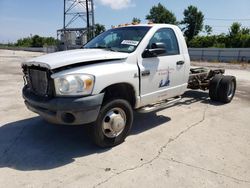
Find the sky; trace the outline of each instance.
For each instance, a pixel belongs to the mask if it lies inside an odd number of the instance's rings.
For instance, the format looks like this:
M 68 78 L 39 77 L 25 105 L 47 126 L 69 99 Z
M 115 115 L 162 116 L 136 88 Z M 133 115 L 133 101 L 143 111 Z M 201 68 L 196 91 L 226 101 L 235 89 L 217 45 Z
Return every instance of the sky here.
M 250 13 L 249 9 L 250 5 L 250 0 L 157 0 L 94 0 L 95 8 L 95 22 L 105 25 L 108 30 L 113 25 L 118 25 L 124 23 L 130 23 L 133 17 L 137 17 L 141 19 L 143 24 L 148 22 L 144 18 L 149 12 L 150 8 L 154 5 L 161 3 L 169 10 L 173 12 L 177 18 L 177 20 L 183 20 L 183 13 L 184 9 L 191 5 L 198 7 L 198 9 L 202 11 L 205 16 L 205 25 L 209 25 L 213 27 L 213 34 L 227 33 L 230 25 L 236 21 L 241 22 L 243 26 L 250 28 Z M 37 34 L 41 36 L 49 36 L 56 37 L 56 33 L 57 29 L 61 29 L 63 26 L 63 0 L 0 0 L 0 43 L 15 42 L 17 39 Z

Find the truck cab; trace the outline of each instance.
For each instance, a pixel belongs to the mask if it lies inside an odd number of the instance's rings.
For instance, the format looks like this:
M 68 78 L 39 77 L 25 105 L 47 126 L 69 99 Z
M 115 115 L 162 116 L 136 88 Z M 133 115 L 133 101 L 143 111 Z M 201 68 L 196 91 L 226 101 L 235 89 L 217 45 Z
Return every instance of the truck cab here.
M 189 84 L 190 74 L 190 60 L 186 43 L 181 31 L 177 26 L 165 24 L 151 24 L 149 25 L 133 25 L 115 28 L 109 30 L 96 37 L 89 42 L 81 49 L 54 53 L 35 58 L 23 63 L 23 68 L 25 84 L 23 91 L 23 98 L 28 109 L 40 115 L 46 120 L 53 123 L 71 125 L 88 124 L 92 124 L 93 130 L 93 137 L 96 144 L 102 147 L 109 147 L 117 145 L 123 142 L 130 130 L 133 123 L 133 111 L 154 103 L 182 95 L 186 90 Z

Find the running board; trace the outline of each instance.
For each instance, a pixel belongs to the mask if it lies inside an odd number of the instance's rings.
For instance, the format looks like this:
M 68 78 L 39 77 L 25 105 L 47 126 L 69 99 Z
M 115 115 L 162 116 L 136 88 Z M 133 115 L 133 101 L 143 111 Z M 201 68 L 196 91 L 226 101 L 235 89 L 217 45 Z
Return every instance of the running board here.
M 160 110 L 168 107 L 174 103 L 175 103 L 181 100 L 183 98 L 180 96 L 172 98 L 162 101 L 161 101 L 157 103 L 150 105 L 140 108 L 137 110 L 136 111 L 140 113 L 146 113 Z

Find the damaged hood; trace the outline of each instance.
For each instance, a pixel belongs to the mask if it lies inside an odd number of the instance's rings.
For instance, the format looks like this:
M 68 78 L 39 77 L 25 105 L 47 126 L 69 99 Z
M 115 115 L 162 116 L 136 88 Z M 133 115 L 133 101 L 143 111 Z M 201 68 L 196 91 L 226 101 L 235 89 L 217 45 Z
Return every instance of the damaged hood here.
M 81 49 L 79 50 L 72 50 L 54 53 L 45 55 L 31 59 L 23 64 L 30 66 L 32 65 L 44 67 L 51 69 L 51 70 L 54 69 L 74 64 L 95 61 L 103 61 L 124 59 L 128 57 L 130 55 L 127 53 L 116 52 L 100 49 Z

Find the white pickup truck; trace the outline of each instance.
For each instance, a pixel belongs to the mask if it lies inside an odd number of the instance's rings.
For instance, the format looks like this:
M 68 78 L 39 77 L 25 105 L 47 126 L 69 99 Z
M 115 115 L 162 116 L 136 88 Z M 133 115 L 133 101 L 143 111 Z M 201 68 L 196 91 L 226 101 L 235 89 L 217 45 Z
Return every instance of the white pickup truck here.
M 234 96 L 236 87 L 236 79 L 232 76 L 224 76 L 224 70 L 219 69 L 215 70 L 210 70 L 203 68 L 191 68 L 189 55 L 185 40 L 180 30 L 177 26 L 165 24 L 151 24 L 149 25 L 134 25 L 115 28 L 109 30 L 101 34 L 89 42 L 81 49 L 54 53 L 35 58 L 23 63 L 22 67 L 24 75 L 25 85 L 23 89 L 23 96 L 27 108 L 43 117 L 46 120 L 53 123 L 70 125 L 93 124 L 93 137 L 96 144 L 102 147 L 111 147 L 119 144 L 123 142 L 128 134 L 133 122 L 133 110 L 146 111 L 166 107 L 166 105 L 177 100 L 188 89 L 196 89 L 209 90 L 209 95 L 212 100 L 227 103 L 231 101 Z M 157 107 L 153 108 L 155 103 Z M 150 109 L 146 107 L 150 105 Z

